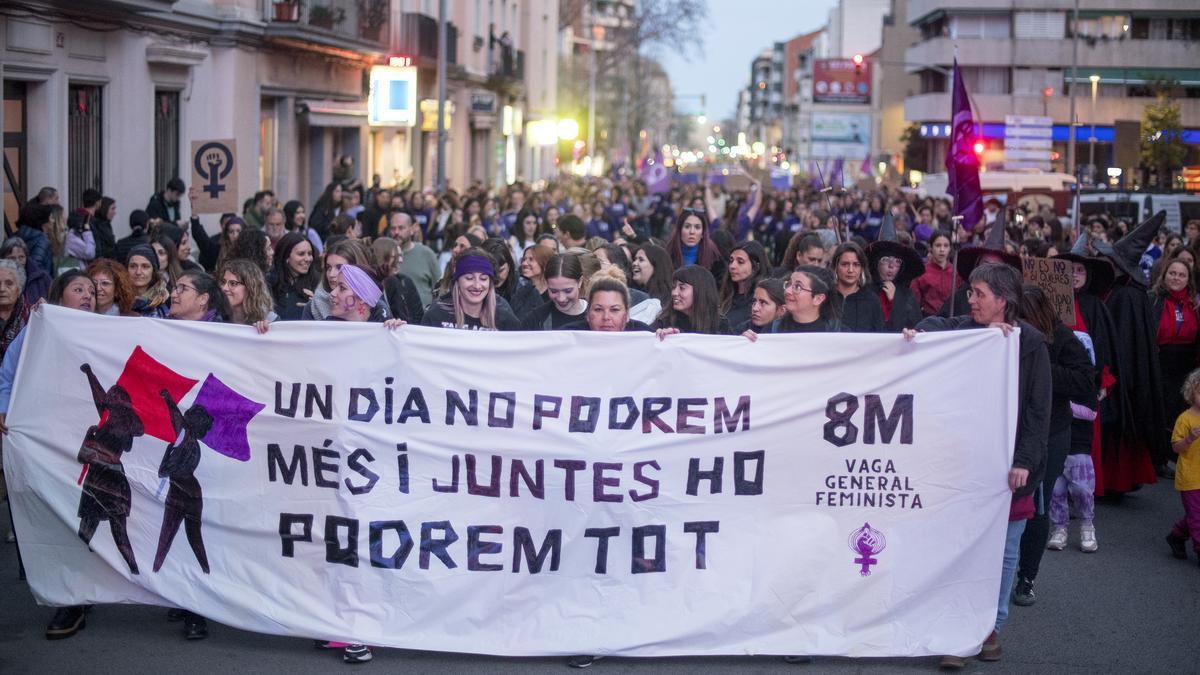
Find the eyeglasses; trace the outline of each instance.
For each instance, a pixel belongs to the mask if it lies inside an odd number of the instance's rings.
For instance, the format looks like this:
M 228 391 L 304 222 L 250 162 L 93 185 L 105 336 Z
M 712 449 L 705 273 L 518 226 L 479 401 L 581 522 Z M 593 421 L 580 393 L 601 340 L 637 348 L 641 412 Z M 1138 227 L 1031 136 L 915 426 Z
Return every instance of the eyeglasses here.
M 902 262 L 900 258 L 892 256 L 884 256 L 880 258 L 880 262 L 886 264 L 893 264 L 900 265 Z
M 173 292 L 180 293 L 186 290 L 195 293 L 199 293 L 195 287 L 186 285 L 181 283 L 177 283 Z
M 801 283 L 797 282 L 789 283 L 783 285 L 785 290 L 789 289 L 796 293 L 807 292 L 813 295 L 813 289 L 805 287 Z
M 235 279 L 225 279 L 220 282 L 220 287 L 223 289 L 231 289 L 246 285 L 239 280 Z

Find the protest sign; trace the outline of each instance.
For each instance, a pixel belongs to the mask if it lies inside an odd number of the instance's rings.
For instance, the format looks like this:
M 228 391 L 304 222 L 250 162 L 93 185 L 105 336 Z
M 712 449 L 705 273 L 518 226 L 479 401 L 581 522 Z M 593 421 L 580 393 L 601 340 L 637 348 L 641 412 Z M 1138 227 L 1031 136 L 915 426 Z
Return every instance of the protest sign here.
M 193 213 L 200 214 L 233 212 L 240 213 L 241 207 L 238 190 L 237 152 L 235 139 L 224 139 L 220 140 L 193 141 L 191 145 L 192 170 L 191 181 L 194 196 Z
M 882 656 L 974 653 L 994 624 L 1010 500 L 1007 478 L 1015 438 L 1017 341 L 993 330 L 922 334 L 911 344 L 897 335 L 762 335 L 754 344 L 740 337 L 575 332 L 495 333 L 321 322 L 275 323 L 265 336 L 243 326 L 98 316 L 47 306 L 33 316 L 17 376 L 4 457 L 21 551 L 36 599 L 51 604 L 130 602 L 179 606 L 240 629 L 406 648 L 509 655 L 824 654 Z M 202 503 L 200 527 L 175 534 L 185 482 Z
M 1065 260 L 1049 258 L 1025 257 L 1022 259 L 1024 280 L 1038 286 L 1047 295 L 1054 307 L 1058 318 L 1068 326 L 1075 324 L 1075 313 L 1071 263 Z

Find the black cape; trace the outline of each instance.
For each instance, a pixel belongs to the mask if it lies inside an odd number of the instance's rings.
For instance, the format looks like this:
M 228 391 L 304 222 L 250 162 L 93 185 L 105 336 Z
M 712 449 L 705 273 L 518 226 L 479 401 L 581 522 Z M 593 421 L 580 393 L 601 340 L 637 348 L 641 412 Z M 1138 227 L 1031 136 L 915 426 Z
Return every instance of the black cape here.
M 1121 492 L 1132 490 L 1138 485 L 1156 482 L 1152 459 L 1164 463 L 1170 451 L 1169 438 L 1165 432 L 1160 371 L 1157 353 L 1157 323 L 1151 316 L 1151 304 L 1145 290 L 1137 286 L 1118 283 L 1113 287 L 1105 301 L 1113 321 L 1119 381 L 1116 386 L 1123 390 L 1124 405 L 1129 415 L 1117 429 L 1107 428 L 1103 431 L 1103 455 L 1104 489 Z

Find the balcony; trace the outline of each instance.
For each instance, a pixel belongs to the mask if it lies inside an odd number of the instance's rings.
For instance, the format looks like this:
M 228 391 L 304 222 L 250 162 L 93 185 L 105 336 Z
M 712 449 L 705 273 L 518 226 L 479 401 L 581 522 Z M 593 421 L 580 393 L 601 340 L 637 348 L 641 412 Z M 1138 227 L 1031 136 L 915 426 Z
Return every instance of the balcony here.
M 972 102 L 981 119 L 975 121 L 1003 123 L 1005 115 L 1051 116 L 1057 124 L 1066 124 L 1069 117 L 1069 96 L 1054 96 L 1046 102 L 1040 94 L 998 95 L 972 95 Z M 914 122 L 947 122 L 951 117 L 951 95 L 947 93 L 929 93 L 905 98 L 905 119 Z M 1131 97 L 1108 98 L 1100 97 L 1097 102 L 1095 123 L 1108 126 L 1117 120 L 1141 120 L 1143 107 L 1152 99 Z M 1179 103 L 1184 127 L 1195 126 L 1200 119 L 1200 99 L 1180 99 Z M 1090 97 L 1080 95 L 1076 102 L 1078 120 L 1085 126 L 1091 123 Z
M 489 71 L 488 82 L 489 87 L 512 96 L 518 95 L 524 83 L 525 59 L 525 53 L 497 41 L 488 54 Z
M 401 29 L 397 40 L 393 42 L 392 51 L 401 54 L 412 57 L 431 67 L 435 65 L 438 57 L 438 22 L 436 18 L 421 13 L 404 13 L 401 18 Z M 451 22 L 447 22 L 447 64 L 457 66 L 457 27 Z
M 929 65 L 949 68 L 953 61 L 955 45 L 958 47 L 958 62 L 964 66 L 1007 66 L 1069 69 L 1072 56 L 1072 40 L 991 38 L 985 39 L 955 39 L 941 37 L 919 42 L 908 48 L 905 53 L 906 69 L 909 73 L 917 72 Z M 1093 47 L 1081 39 L 1079 46 L 1079 60 L 1081 73 L 1098 68 L 1159 69 L 1194 69 L 1197 61 L 1197 51 L 1194 43 L 1172 40 L 1132 40 L 1098 41 Z
M 305 49 L 338 54 L 349 52 L 377 55 L 386 54 L 389 43 L 390 0 L 306 0 L 302 2 L 291 0 L 263 0 L 263 16 L 267 24 L 265 36 L 268 41 Z

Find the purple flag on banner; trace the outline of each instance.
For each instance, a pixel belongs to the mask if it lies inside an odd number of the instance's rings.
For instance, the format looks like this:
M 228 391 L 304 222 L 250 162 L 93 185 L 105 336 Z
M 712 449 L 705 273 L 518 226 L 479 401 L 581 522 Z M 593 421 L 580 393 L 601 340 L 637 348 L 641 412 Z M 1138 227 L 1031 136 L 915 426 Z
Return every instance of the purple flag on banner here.
M 212 426 L 202 441 L 218 453 L 240 461 L 248 461 L 250 452 L 247 435 L 247 427 L 252 418 L 259 412 L 264 409 L 265 405 L 246 398 L 229 387 L 213 375 L 209 374 L 192 404 L 202 406 L 212 418 Z
M 953 78 L 951 140 L 946 157 L 946 165 L 948 176 L 948 192 L 954 202 L 955 214 L 962 217 L 962 225 L 968 230 L 973 230 L 982 218 L 983 212 L 979 174 L 979 161 L 974 149 L 976 138 L 970 103 L 956 58 L 953 64 Z
M 670 173 L 663 163 L 663 157 L 661 151 L 656 149 L 652 161 L 647 162 L 643 167 L 642 174 L 642 178 L 646 185 L 648 192 L 652 194 L 668 192 L 670 189 Z

